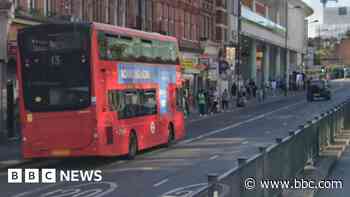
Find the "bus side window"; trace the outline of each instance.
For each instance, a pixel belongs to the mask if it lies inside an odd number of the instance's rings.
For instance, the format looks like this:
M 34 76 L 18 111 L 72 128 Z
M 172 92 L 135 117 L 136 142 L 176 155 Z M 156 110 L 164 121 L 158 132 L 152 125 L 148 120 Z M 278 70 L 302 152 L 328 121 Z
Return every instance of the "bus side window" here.
M 139 115 L 152 115 L 157 114 L 157 107 L 156 94 L 156 90 L 148 90 L 146 91 L 142 91 L 140 95 L 141 95 L 141 114 Z
M 137 92 L 135 91 L 132 91 L 128 92 L 123 92 L 122 98 L 123 96 L 123 102 L 121 105 L 120 109 L 118 109 L 119 118 L 122 119 L 131 118 L 137 116 L 138 116 L 139 110 L 139 97 Z

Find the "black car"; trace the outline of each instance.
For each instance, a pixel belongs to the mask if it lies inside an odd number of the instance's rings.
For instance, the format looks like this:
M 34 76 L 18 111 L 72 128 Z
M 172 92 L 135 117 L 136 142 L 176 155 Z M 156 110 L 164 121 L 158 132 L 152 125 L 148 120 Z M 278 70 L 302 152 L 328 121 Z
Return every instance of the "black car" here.
M 307 100 L 310 102 L 315 100 L 315 98 L 323 98 L 327 100 L 330 100 L 331 98 L 331 92 L 329 88 L 329 86 L 327 82 L 323 80 L 314 80 L 313 82 L 312 80 L 308 86 L 307 93 Z

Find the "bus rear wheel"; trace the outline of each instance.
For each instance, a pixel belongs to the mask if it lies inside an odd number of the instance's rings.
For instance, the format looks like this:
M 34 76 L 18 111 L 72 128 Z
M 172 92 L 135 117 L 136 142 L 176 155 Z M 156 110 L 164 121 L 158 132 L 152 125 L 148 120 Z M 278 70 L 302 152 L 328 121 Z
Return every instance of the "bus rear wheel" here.
M 127 156 L 129 160 L 133 160 L 135 158 L 138 151 L 138 147 L 137 138 L 136 134 L 133 131 L 130 135 L 129 140 L 129 151 Z

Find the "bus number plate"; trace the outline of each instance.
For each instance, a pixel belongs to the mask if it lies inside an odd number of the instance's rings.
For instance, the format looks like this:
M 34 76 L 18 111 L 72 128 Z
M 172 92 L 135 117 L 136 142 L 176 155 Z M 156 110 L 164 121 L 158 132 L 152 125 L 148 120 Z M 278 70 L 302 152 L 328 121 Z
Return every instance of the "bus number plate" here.
M 71 153 L 72 152 L 68 149 L 57 149 L 59 150 L 55 150 L 51 151 L 51 155 L 54 156 L 69 156 Z

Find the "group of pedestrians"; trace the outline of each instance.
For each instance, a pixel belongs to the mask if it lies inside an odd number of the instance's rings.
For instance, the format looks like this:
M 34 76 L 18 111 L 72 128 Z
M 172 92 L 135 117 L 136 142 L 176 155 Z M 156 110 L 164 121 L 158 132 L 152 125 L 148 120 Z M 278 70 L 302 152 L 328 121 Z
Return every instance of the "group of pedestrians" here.
M 228 111 L 235 105 L 238 107 L 244 107 L 248 101 L 252 98 L 257 98 L 261 101 L 265 100 L 264 91 L 260 90 L 252 79 L 243 83 L 233 83 L 229 91 L 228 89 L 224 89 L 221 94 L 215 87 L 208 91 L 204 90 L 200 90 L 197 95 L 198 109 L 200 116 L 205 116 L 211 114 Z
M 230 97 L 228 90 L 226 88 L 221 94 L 217 91 L 218 90 L 214 88 L 209 91 L 201 90 L 198 93 L 197 97 L 198 109 L 200 116 L 205 116 L 211 114 L 218 113 L 222 111 L 226 111 L 229 109 Z
M 185 91 L 184 98 L 184 106 L 185 115 L 188 117 L 192 107 L 194 110 L 196 105 L 200 116 L 206 116 L 212 114 L 223 112 L 227 111 L 235 106 L 238 107 L 245 107 L 248 101 L 252 99 L 257 99 L 258 102 L 264 102 L 267 96 L 276 96 L 280 93 L 287 95 L 287 85 L 284 79 L 279 78 L 277 79 L 271 79 L 268 81 L 259 85 L 259 86 L 252 79 L 244 81 L 245 80 L 239 80 L 233 83 L 229 90 L 225 89 L 220 93 L 216 88 L 206 89 L 199 90 L 197 94 L 192 96 L 188 90 Z M 301 89 L 300 87 L 306 86 L 305 76 L 299 75 L 299 77 L 296 77 L 295 85 Z M 293 86 L 292 88 L 289 90 L 293 90 Z

